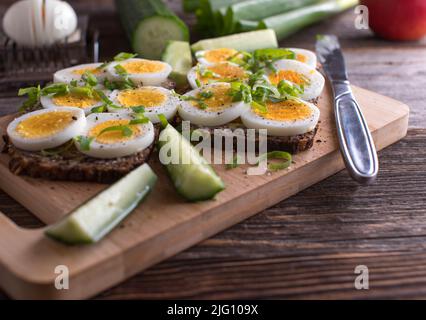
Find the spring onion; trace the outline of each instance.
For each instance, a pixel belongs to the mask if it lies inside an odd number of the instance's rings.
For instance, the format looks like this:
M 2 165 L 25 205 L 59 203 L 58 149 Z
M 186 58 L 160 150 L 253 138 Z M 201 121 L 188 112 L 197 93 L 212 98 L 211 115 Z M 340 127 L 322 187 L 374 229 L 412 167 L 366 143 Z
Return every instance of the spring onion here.
M 259 22 L 258 29 L 273 29 L 276 33 L 278 39 L 282 39 L 296 32 L 305 27 L 348 9 L 352 7 L 358 3 L 358 0 L 335 0 L 323 2 L 298 9 L 285 13 L 269 17 L 264 19 Z

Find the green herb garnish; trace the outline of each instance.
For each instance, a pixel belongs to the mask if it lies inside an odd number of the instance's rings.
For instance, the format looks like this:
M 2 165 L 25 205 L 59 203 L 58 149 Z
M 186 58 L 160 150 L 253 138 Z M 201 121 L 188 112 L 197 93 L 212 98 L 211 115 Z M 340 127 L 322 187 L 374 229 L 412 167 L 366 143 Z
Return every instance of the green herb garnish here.
M 137 54 L 122 52 L 120 53 L 115 56 L 114 57 L 114 61 L 123 61 L 129 59 L 134 58 L 138 55 Z
M 144 113 L 145 111 L 145 107 L 143 106 L 134 106 L 136 107 L 131 107 L 132 111 L 136 113 Z
M 163 129 L 168 125 L 168 123 L 167 119 L 164 114 L 158 114 L 158 117 L 160 121 L 161 125 Z
M 80 136 L 75 137 L 74 140 L 76 142 L 80 145 L 80 149 L 84 151 L 86 151 L 90 150 L 90 145 L 91 143 L 94 139 L 94 137 L 89 137 L 80 135 Z
M 40 85 L 36 86 L 38 87 L 31 87 L 23 88 L 19 89 L 18 94 L 18 96 L 22 96 L 27 95 L 27 100 L 23 102 L 23 103 L 19 109 L 20 112 L 24 111 L 35 106 L 39 101 L 41 90 Z
M 273 151 L 267 153 L 260 156 L 258 164 L 263 161 L 267 161 L 269 159 L 277 159 L 284 160 L 278 163 L 268 163 L 268 169 L 271 171 L 275 171 L 282 170 L 287 168 L 291 165 L 292 159 L 292 157 L 290 153 L 282 151 Z
M 102 130 L 98 135 L 99 136 L 106 132 L 117 131 L 121 131 L 122 135 L 126 137 L 130 137 L 132 135 L 133 131 L 128 125 L 116 125 L 118 126 L 114 126 L 108 127 Z
M 239 166 L 240 158 L 238 155 L 234 155 L 233 160 L 232 158 L 232 163 L 226 164 L 226 169 L 228 170 L 236 168 Z
M 87 85 L 93 87 L 97 85 L 98 83 L 98 81 L 95 75 L 89 71 L 85 71 L 81 78 L 86 84 Z

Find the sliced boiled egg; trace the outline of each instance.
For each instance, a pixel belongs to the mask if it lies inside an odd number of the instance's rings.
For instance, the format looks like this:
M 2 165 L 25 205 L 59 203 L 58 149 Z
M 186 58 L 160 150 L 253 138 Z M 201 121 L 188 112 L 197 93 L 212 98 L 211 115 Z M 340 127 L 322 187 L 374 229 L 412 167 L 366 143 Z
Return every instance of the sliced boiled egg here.
M 243 101 L 233 102 L 229 92 L 231 87 L 229 83 L 224 83 L 218 82 L 190 91 L 181 97 L 182 102 L 178 109 L 179 114 L 182 119 L 197 125 L 212 126 L 218 126 L 223 125 L 236 119 L 249 108 Z
M 305 64 L 294 60 L 279 60 L 274 63 L 275 71 L 270 70 L 267 76 L 270 83 L 277 85 L 282 79 L 303 87 L 304 91 L 300 98 L 307 100 L 315 99 L 320 95 L 324 87 L 325 79 L 316 69 L 312 68 Z
M 101 99 L 95 96 L 91 97 L 81 94 L 71 92 L 64 94 L 53 94 L 41 97 L 40 100 L 41 103 L 44 108 L 52 108 L 73 107 L 82 109 L 86 115 L 90 113 L 93 107 L 101 106 L 104 103 Z
M 212 65 L 223 62 L 227 62 L 230 58 L 235 57 L 238 53 L 238 51 L 234 49 L 228 48 L 217 48 L 219 49 L 215 49 L 198 51 L 194 54 L 198 62 L 205 65 Z
M 10 123 L 7 128 L 7 133 L 11 141 L 17 148 L 29 151 L 39 151 L 45 149 L 54 148 L 60 146 L 74 137 L 82 133 L 86 125 L 86 119 L 84 113 L 81 109 L 65 107 L 63 108 L 37 110 L 23 115 L 17 118 Z
M 126 156 L 139 152 L 145 149 L 154 142 L 154 125 L 150 122 L 139 124 L 130 124 L 130 121 L 135 119 L 134 115 L 115 113 L 98 113 L 87 116 L 87 125 L 81 136 L 92 139 L 89 148 L 82 148 L 81 144 L 76 141 L 76 147 L 83 153 L 89 156 L 97 158 L 114 158 Z M 123 130 L 111 130 L 107 128 L 118 128 L 116 127 L 125 128 L 130 134 L 126 135 Z
M 320 112 L 318 108 L 311 103 L 298 99 L 289 99 L 277 102 L 267 102 L 265 110 L 253 107 L 249 110 L 241 115 L 241 119 L 243 123 L 247 128 L 256 129 L 267 129 L 267 134 L 273 136 L 291 136 L 305 133 L 313 130 L 318 122 Z
M 144 115 L 150 119 L 154 123 L 160 122 L 158 115 L 162 114 L 169 120 L 173 118 L 176 113 L 180 101 L 171 91 L 161 87 L 148 86 L 138 87 L 138 88 L 122 90 L 115 90 L 111 93 L 110 98 L 114 105 L 122 108 L 110 107 L 107 109 L 111 112 L 132 112 L 136 110 L 131 108 L 145 107 Z
M 242 81 L 248 77 L 250 73 L 243 68 L 236 64 L 227 62 L 223 62 L 208 66 L 199 64 L 191 69 L 188 74 L 187 77 L 189 83 L 193 89 L 197 89 L 200 85 L 204 85 L 215 82 L 222 82 L 227 81 L 238 80 Z
M 317 58 L 315 53 L 309 50 L 296 48 L 290 48 L 288 49 L 295 53 L 295 60 L 296 60 L 305 64 L 306 64 L 312 68 L 316 68 L 317 66 Z
M 167 78 L 172 71 L 172 67 L 168 64 L 162 61 L 150 60 L 134 58 L 121 61 L 112 62 L 107 68 L 108 76 L 109 80 L 118 81 L 122 80 L 122 75 L 117 71 L 117 67 L 119 64 L 128 76 L 128 78 L 138 85 L 153 86 L 160 86 Z
M 83 64 L 64 69 L 58 71 L 54 73 L 53 80 L 56 83 L 65 83 L 69 84 L 73 81 L 77 81 L 79 85 L 83 85 L 82 77 L 85 72 L 90 72 L 97 78 L 99 86 L 103 83 L 106 78 L 106 73 L 105 69 L 101 69 L 101 63 L 92 63 L 90 64 Z

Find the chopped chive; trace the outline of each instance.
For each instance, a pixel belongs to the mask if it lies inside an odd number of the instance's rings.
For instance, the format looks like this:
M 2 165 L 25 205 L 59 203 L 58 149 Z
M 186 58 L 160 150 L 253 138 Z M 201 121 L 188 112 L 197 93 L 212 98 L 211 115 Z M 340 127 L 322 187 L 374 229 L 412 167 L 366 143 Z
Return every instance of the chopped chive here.
M 158 114 L 158 117 L 160 121 L 162 129 L 163 127 L 163 130 L 166 126 L 167 128 L 168 123 L 167 119 L 164 114 Z
M 143 106 L 134 106 L 136 107 L 131 107 L 132 111 L 136 113 L 144 113 L 145 111 L 145 107 Z
M 80 136 L 82 135 L 75 137 L 74 140 L 75 141 L 80 145 L 80 149 L 84 151 L 86 151 L 90 150 L 90 145 L 91 143 L 94 139 L 94 137 Z
M 129 59 L 134 58 L 138 55 L 136 54 L 124 52 L 122 52 L 118 54 L 114 57 L 114 61 L 121 61 Z
M 114 126 L 108 127 L 102 130 L 98 135 L 99 136 L 106 132 L 117 131 L 121 131 L 122 135 L 126 137 L 127 137 L 131 136 L 133 132 L 132 130 L 129 126 L 125 125 L 116 125 L 118 126 Z
M 276 171 L 281 170 L 288 168 L 291 164 L 292 160 L 292 157 L 290 153 L 282 151 L 274 151 L 261 155 L 259 158 L 259 162 L 264 161 L 270 159 L 276 159 L 285 160 L 278 163 L 269 163 L 268 165 L 268 169 L 272 171 Z

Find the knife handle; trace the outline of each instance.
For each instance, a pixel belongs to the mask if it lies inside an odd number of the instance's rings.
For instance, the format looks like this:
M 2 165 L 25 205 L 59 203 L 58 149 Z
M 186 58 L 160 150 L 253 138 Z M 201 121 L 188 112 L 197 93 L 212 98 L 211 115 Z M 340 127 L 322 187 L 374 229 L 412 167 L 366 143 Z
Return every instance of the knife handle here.
M 336 124 L 340 148 L 345 164 L 352 178 L 361 183 L 367 184 L 372 182 L 376 179 L 378 171 L 378 161 L 376 149 L 365 119 L 359 106 L 352 92 L 348 81 L 337 81 L 333 83 L 333 88 L 335 95 L 335 112 Z

